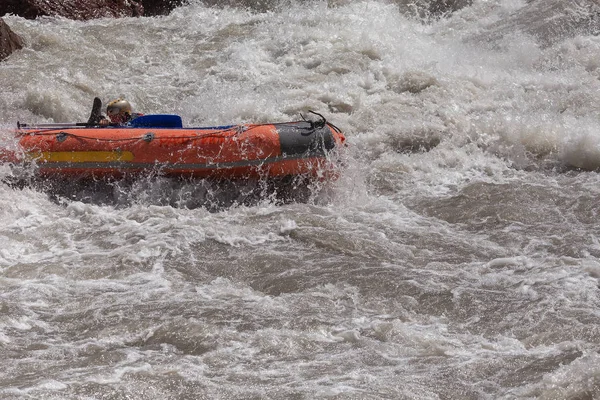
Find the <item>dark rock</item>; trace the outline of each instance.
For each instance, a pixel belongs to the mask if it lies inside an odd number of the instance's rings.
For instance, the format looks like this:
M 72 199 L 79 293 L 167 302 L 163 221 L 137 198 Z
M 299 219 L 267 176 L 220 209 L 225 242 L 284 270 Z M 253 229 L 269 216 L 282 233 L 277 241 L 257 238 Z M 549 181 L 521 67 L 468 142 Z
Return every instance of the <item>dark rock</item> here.
M 0 18 L 0 60 L 4 59 L 14 51 L 23 48 L 23 43 L 20 37 L 12 31 L 8 25 Z
M 246 9 L 255 11 L 260 12 L 265 12 L 269 10 L 274 10 L 283 3 L 281 0 L 204 0 L 202 1 L 205 5 L 213 7 L 228 7 Z M 297 2 L 301 2 L 306 0 L 300 0 Z
M 147 16 L 166 15 L 170 13 L 174 9 L 184 4 L 185 0 L 141 0 L 144 10 L 144 15 Z
M 448 14 L 454 12 L 471 5 L 472 0 L 432 0 L 429 6 L 429 11 L 432 16 L 440 16 Z
M 461 9 L 472 5 L 473 0 L 393 0 L 398 5 L 401 12 L 409 16 L 418 18 L 424 20 L 433 20 L 448 16 Z
M 138 1 L 130 0 L 56 0 L 52 1 L 42 0 L 5 0 L 0 3 L 0 15 L 13 14 L 29 19 L 34 19 L 41 16 L 59 16 L 71 19 L 80 20 L 85 20 L 104 17 L 116 17 L 139 16 L 144 15 L 144 10 L 142 5 Z

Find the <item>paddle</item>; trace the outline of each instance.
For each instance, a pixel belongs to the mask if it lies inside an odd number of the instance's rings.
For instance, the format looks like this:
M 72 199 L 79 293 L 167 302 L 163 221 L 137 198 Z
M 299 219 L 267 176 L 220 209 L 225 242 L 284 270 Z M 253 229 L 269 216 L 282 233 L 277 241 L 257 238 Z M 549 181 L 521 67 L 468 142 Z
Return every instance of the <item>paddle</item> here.
M 18 129 L 23 128 L 57 128 L 80 127 L 91 127 L 100 125 L 100 121 L 104 118 L 101 113 L 102 103 L 101 99 L 95 96 L 93 103 L 93 105 L 91 113 L 87 123 L 53 123 L 33 124 L 29 124 L 17 122 Z M 108 124 L 104 126 L 118 126 L 118 124 Z
M 91 113 L 89 118 L 87 122 L 88 125 L 98 125 L 103 118 L 102 113 L 101 115 L 102 102 L 100 98 L 96 97 L 95 96 L 93 103 L 93 105 Z
M 114 127 L 116 126 L 138 128 L 183 128 L 182 119 L 179 115 L 165 114 L 153 114 L 149 115 L 141 115 L 134 118 L 126 124 L 110 123 L 101 127 L 109 126 Z M 18 128 L 58 128 L 81 127 L 95 127 L 100 126 L 100 121 L 106 118 L 101 114 L 102 102 L 100 98 L 95 96 L 91 113 L 87 123 L 56 123 L 34 124 L 28 124 L 17 122 Z
M 59 128 L 82 127 L 96 127 L 100 124 L 78 123 L 52 123 L 34 124 L 30 124 L 17 122 L 17 127 L 20 128 Z M 112 123 L 104 126 L 120 126 L 120 124 Z
M 125 125 L 117 123 L 112 123 L 102 126 L 138 128 L 182 128 L 182 121 L 181 117 L 177 115 L 161 114 L 153 114 L 151 115 L 146 115 L 135 118 Z M 21 123 L 17 123 L 18 128 L 58 128 L 81 127 L 96 127 L 100 126 L 99 123 L 54 123 L 32 124 Z

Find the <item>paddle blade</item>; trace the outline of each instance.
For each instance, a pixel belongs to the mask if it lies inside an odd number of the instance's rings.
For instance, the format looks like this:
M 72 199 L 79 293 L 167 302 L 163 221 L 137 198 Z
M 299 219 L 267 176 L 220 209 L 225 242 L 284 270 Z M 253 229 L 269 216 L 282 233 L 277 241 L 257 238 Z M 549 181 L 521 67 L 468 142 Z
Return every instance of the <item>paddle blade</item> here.
M 101 99 L 95 96 L 94 100 L 92 110 L 89 118 L 87 124 L 90 125 L 95 125 L 99 124 L 102 118 L 103 118 L 101 113 L 102 103 Z

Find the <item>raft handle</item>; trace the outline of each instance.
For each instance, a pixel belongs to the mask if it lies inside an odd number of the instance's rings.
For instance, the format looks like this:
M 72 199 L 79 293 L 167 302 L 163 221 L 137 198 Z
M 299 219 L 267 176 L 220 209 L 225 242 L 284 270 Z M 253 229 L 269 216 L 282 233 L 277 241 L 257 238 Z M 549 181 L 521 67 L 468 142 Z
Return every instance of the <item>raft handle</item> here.
M 57 142 L 61 143 L 65 141 L 67 138 L 69 134 L 65 132 L 61 131 L 56 136 L 56 138 Z
M 152 132 L 147 132 L 147 133 L 143 135 L 142 139 L 146 142 L 148 143 L 152 141 L 155 137 L 155 134 Z

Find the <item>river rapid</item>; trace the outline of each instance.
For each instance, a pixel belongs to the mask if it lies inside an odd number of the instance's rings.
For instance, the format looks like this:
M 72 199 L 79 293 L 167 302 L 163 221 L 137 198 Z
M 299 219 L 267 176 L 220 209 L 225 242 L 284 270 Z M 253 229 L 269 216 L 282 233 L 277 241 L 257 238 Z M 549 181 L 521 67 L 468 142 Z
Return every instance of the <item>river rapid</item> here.
M 164 17 L 104 19 L 82 22 L 50 18 L 28 21 L 12 15 L 4 19 L 27 45 L 0 64 L 0 143 L 11 148 L 16 122 L 86 122 L 94 95 L 106 101 L 124 95 L 140 113 L 178 113 L 189 126 L 297 120 L 310 109 L 320 113 L 346 133 L 348 146 L 343 152 L 344 167 L 337 181 L 311 187 L 311 194 L 300 201 L 278 202 L 268 195 L 247 203 L 236 199 L 211 207 L 213 200 L 230 189 L 203 182 L 172 183 L 158 176 L 104 189 L 103 194 L 56 195 L 39 186 L 0 185 L 0 399 L 592 399 L 600 397 L 600 204 L 600 40 L 595 27 L 600 9 L 595 1 L 476 0 L 461 10 L 434 18 L 408 2 L 362 1 L 271 2 L 265 7 L 250 7 L 242 1 L 220 9 L 193 2 Z M 9 178 L 13 172 L 8 165 L 0 165 L 0 177 Z

